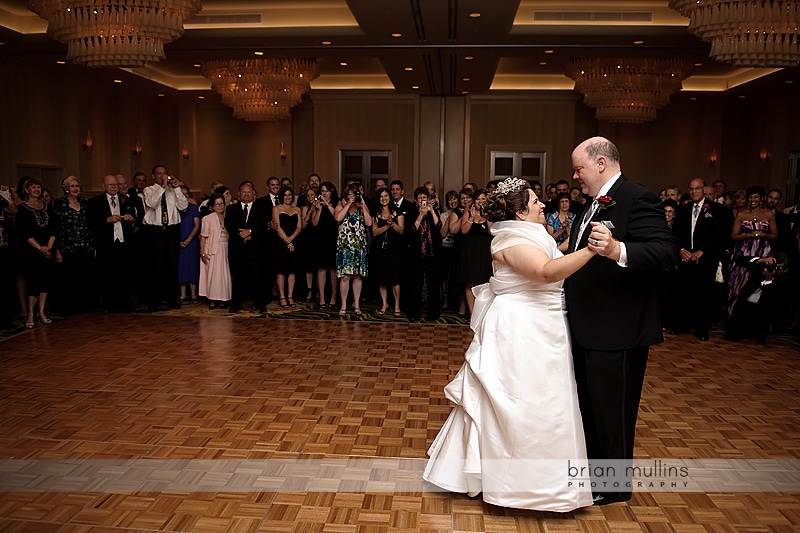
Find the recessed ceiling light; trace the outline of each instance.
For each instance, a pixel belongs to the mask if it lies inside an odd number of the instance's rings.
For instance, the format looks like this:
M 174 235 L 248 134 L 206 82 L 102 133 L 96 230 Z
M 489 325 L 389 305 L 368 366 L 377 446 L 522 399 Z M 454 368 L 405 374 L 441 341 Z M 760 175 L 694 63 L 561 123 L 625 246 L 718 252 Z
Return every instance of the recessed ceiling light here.
M 554 52 L 554 50 L 550 49 L 548 49 L 543 52 L 546 54 L 553 54 Z
M 202 66 L 200 63 L 196 63 L 192 65 L 194 66 L 192 67 L 199 68 Z
M 464 59 L 468 61 L 470 61 L 474 59 L 474 57 L 472 56 L 465 56 Z
M 744 95 L 739 95 L 738 98 L 740 99 L 744 99 L 747 97 Z
M 114 83 L 122 83 L 122 80 L 118 79 L 114 79 L 114 81 L 113 79 Z
M 460 92 L 462 93 L 460 94 L 464 94 L 464 95 L 468 94 L 468 91 L 464 90 Z
M 264 52 L 262 51 L 254 51 L 254 55 L 259 56 L 263 56 L 264 54 Z
M 420 87 L 417 85 L 413 85 L 411 88 L 415 90 L 419 89 Z
M 786 80 L 785 83 L 788 84 L 792 84 L 793 82 L 793 80 Z
M 691 97 L 690 100 L 692 101 L 696 101 L 697 99 L 697 97 Z
M 200 95 L 199 97 L 198 95 L 198 99 L 201 100 L 205 99 L 205 96 Z
M 403 70 L 408 71 L 413 71 L 413 67 L 405 67 L 405 69 Z
M 541 61 L 540 63 L 539 61 L 539 65 L 543 66 L 547 65 L 547 62 L 545 61 Z
M 63 61 L 60 60 L 55 62 L 60 65 L 65 65 L 66 63 L 67 62 Z
M 694 63 L 695 68 L 696 67 L 699 67 L 703 65 L 702 63 L 698 62 L 696 63 Z
M 462 78 L 462 81 L 467 82 L 471 81 L 470 80 L 470 78 L 469 77 L 466 77 Z
M 403 37 L 402 36 L 402 34 L 400 33 L 392 33 L 391 36 L 395 38 Z
M 469 12 L 469 17 L 473 18 L 477 18 L 481 17 L 481 13 L 477 12 L 471 12 L 470 14 Z
M 343 61 L 339 63 L 341 67 L 342 66 L 347 66 L 348 64 L 349 63 Z
M 632 43 L 636 45 L 644 44 L 644 41 L 642 40 L 637 40 Z
M 330 45 L 333 43 L 330 41 L 326 40 L 321 42 L 322 45 Z
M 163 97 L 166 95 L 163 93 L 157 93 L 157 96 L 159 97 Z

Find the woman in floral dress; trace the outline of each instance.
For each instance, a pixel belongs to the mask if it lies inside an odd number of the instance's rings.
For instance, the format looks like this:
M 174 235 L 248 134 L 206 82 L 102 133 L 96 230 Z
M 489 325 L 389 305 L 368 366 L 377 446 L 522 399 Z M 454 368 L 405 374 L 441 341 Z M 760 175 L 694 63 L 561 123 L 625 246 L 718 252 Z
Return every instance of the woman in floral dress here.
M 361 315 L 360 302 L 362 283 L 362 277 L 368 276 L 368 251 L 367 228 L 372 226 L 372 218 L 357 186 L 351 185 L 335 210 L 335 218 L 339 225 L 337 244 L 336 267 L 341 299 L 340 316 L 345 316 L 351 278 L 352 280 L 354 303 L 354 311 L 355 315 Z

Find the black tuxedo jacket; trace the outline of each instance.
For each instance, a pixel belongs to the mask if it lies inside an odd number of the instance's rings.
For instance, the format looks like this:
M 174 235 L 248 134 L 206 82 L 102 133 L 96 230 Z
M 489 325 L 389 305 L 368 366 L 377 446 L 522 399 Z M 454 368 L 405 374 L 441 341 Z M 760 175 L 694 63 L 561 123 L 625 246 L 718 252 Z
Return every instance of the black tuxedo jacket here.
M 626 244 L 628 267 L 620 267 L 614 260 L 597 255 L 566 280 L 566 301 L 573 337 L 584 349 L 606 351 L 619 351 L 642 347 L 662 342 L 662 329 L 657 298 L 657 289 L 660 270 L 674 267 L 678 259 L 678 247 L 667 227 L 663 209 L 657 197 L 650 190 L 620 177 L 607 194 L 616 202 L 614 206 L 598 210 L 591 220 L 610 222 L 612 237 Z M 576 248 L 586 247 L 591 226 L 587 226 Z M 570 250 L 574 249 L 578 231 L 572 231 Z M 580 221 L 585 216 L 582 212 L 575 221 Z M 584 211 L 592 206 L 588 201 Z
M 105 192 L 92 198 L 87 201 L 87 222 L 95 237 L 98 252 L 104 252 L 110 249 L 114 243 L 114 224 L 108 223 L 107 219 L 112 215 L 110 206 Z M 133 235 L 133 231 L 136 224 L 127 221 L 121 221 L 124 241 L 126 245 L 130 245 Z M 135 212 L 133 204 L 130 200 L 120 203 L 120 214 L 123 215 L 129 214 L 135 217 Z
M 135 188 L 130 188 L 127 192 L 128 202 L 131 202 L 134 211 L 134 215 L 137 221 L 137 225 L 141 225 L 143 220 L 145 211 L 143 201 L 141 197 L 139 197 Z
M 233 259 L 262 257 L 266 250 L 265 242 L 269 237 L 269 224 L 271 209 L 267 210 L 265 202 L 256 200 L 250 204 L 250 212 L 245 223 L 243 208 L 241 204 L 232 204 L 227 207 L 224 219 L 224 225 L 229 235 L 228 256 Z M 251 240 L 246 242 L 239 236 L 239 231 L 246 228 L 251 230 Z M 270 203 L 269 197 L 266 202 Z
M 702 250 L 703 254 L 699 260 L 697 265 L 716 268 L 724 253 L 731 234 L 734 219 L 732 210 L 720 204 L 709 201 L 705 201 L 699 213 L 694 232 L 694 247 L 692 247 L 692 214 L 695 203 L 679 205 L 674 222 L 674 234 L 678 243 L 679 249 L 683 248 L 691 252 Z

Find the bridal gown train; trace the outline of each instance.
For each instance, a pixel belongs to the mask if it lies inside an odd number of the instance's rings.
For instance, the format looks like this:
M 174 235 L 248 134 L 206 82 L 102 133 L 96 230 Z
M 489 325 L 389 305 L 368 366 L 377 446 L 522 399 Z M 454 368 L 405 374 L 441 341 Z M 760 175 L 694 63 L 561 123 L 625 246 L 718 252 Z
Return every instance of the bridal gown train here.
M 444 395 L 456 405 L 428 451 L 430 457 L 423 475 L 425 480 L 450 491 L 475 495 L 482 493 L 483 501 L 500 506 L 545 511 L 567 512 L 593 503 L 589 484 L 569 475 L 577 468 L 588 466 L 572 361 L 569 329 L 566 318 L 562 283 L 538 284 L 526 279 L 504 264 L 495 263 L 493 276 L 488 283 L 473 288 L 476 298 L 471 325 L 475 335 L 465 354 L 465 362 L 453 381 L 446 386 Z M 562 256 L 543 225 L 519 221 L 505 221 L 493 224 L 492 253 L 516 245 L 525 244 L 539 247 L 551 258 Z

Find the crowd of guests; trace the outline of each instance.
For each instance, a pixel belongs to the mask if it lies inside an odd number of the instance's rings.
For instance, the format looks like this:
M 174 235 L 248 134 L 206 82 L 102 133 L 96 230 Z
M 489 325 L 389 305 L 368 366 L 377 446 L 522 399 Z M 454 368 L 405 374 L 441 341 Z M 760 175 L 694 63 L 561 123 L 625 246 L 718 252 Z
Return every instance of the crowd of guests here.
M 296 299 L 346 316 L 350 310 L 360 316 L 363 299 L 376 303 L 378 314 L 407 315 L 409 320 L 437 321 L 443 308 L 466 318 L 474 305 L 473 287 L 487 282 L 492 273 L 491 226 L 481 209 L 498 182 L 490 181 L 485 188 L 466 182 L 460 191 L 450 190 L 441 199 L 430 181 L 414 189 L 410 200 L 405 197 L 404 182 L 377 180 L 369 192 L 358 180 L 347 180 L 341 195 L 334 184 L 313 173 L 296 193 L 290 178 L 269 177 L 265 194 L 259 196 L 255 183 L 246 179 L 232 188 L 217 180 L 198 204 L 188 186 L 172 176 L 162 164 L 154 166 L 151 179 L 141 172 L 134 175 L 131 188 L 123 175 L 105 175 L 102 194 L 86 200 L 79 178 L 70 176 L 63 180 L 63 197 L 48 201 L 40 181 L 24 176 L 15 187 L 0 187 L 0 247 L 4 268 L 6 302 L 16 301 L 27 328 L 52 322 L 46 313 L 51 307 L 62 316 L 99 308 L 105 312 L 130 312 L 138 300 L 151 312 L 198 303 L 237 312 L 251 299 L 255 310 L 263 313 L 273 297 L 285 310 L 297 307 Z M 798 255 L 799 206 L 780 211 L 781 190 L 755 187 L 730 193 L 720 179 L 709 186 L 695 178 L 683 196 L 677 186 L 666 187 L 660 193 L 667 224 L 681 247 L 681 262 L 674 271 L 665 272 L 661 300 L 665 330 L 678 335 L 693 329 L 701 340 L 707 339 L 711 325 L 719 320 L 724 298 L 731 339 L 752 333 L 762 343 L 776 310 L 790 308 L 799 319 L 792 300 L 783 305 L 779 300 L 795 293 L 793 276 L 787 275 L 789 263 Z M 566 252 L 574 223 L 587 201 L 579 189 L 564 179 L 546 186 L 531 181 L 532 189 L 545 204 L 546 228 L 561 251 Z M 2 313 L 7 321 L 15 311 L 8 304 Z
M 688 184 L 688 191 L 684 194 L 673 184 L 660 192 L 668 225 L 679 245 L 681 259 L 675 270 L 665 274 L 661 297 L 664 326 L 669 333 L 680 334 L 694 330 L 699 340 L 708 340 L 712 324 L 726 323 L 726 339 L 735 340 L 753 336 L 757 343 L 766 343 L 768 333 L 778 314 L 789 315 L 789 328 L 796 329 L 799 319 L 797 274 L 788 267 L 798 259 L 798 234 L 800 230 L 800 202 L 783 210 L 779 208 L 783 195 L 780 189 L 765 190 L 758 185 L 734 192 L 728 191 L 724 181 L 718 180 L 707 186 L 702 179 L 693 179 Z

